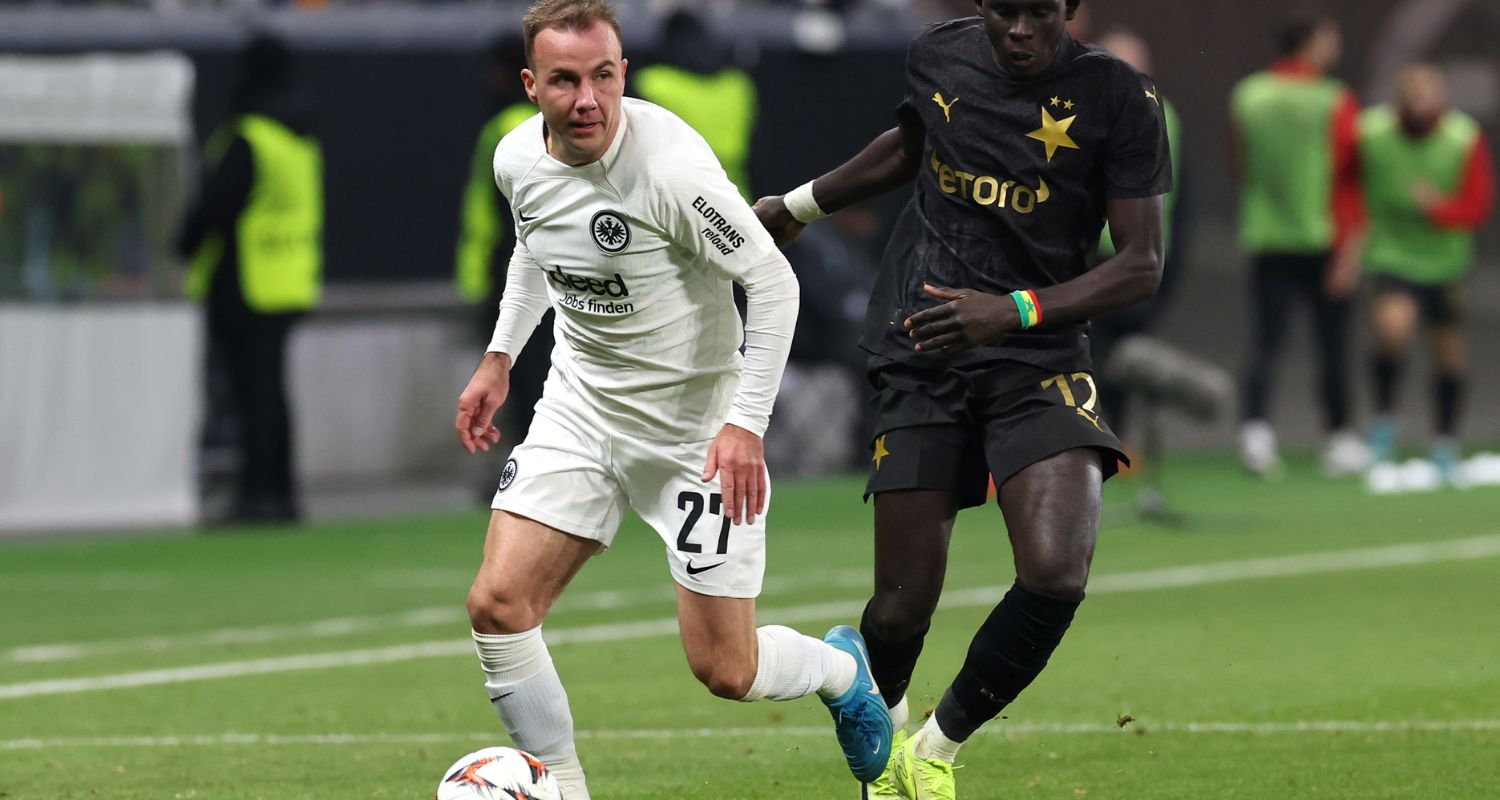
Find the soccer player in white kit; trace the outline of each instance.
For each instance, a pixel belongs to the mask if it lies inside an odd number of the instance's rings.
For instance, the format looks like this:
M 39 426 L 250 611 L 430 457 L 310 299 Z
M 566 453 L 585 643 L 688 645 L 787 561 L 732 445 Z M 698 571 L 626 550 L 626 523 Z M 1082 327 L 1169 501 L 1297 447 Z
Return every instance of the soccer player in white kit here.
M 626 68 L 616 18 L 604 0 L 540 0 L 529 9 L 524 24 L 529 67 L 521 73 L 527 93 L 542 112 L 507 135 L 495 151 L 495 178 L 514 211 L 517 239 L 493 340 L 459 402 L 456 429 L 466 450 L 487 450 L 501 435 L 490 421 L 507 396 L 509 370 L 549 303 L 557 310 L 552 367 L 529 434 L 502 469 L 481 566 L 467 600 L 487 692 L 517 746 L 537 756 L 558 775 L 567 800 L 589 797 L 574 745 L 568 699 L 539 630 L 548 610 L 586 560 L 609 546 L 629 506 L 662 536 L 676 591 L 683 646 L 692 672 L 714 695 L 735 700 L 789 700 L 816 693 L 829 706 L 844 755 L 856 777 L 871 781 L 885 768 L 891 741 L 890 718 L 871 677 L 862 639 L 850 626 L 835 627 L 822 641 L 781 626 L 755 627 L 755 605 L 764 569 L 766 508 L 770 495 L 762 442 L 793 334 L 798 296 L 796 277 L 701 137 L 672 113 L 644 101 L 622 98 Z M 732 282 L 743 285 L 748 305 L 744 330 L 733 301 Z

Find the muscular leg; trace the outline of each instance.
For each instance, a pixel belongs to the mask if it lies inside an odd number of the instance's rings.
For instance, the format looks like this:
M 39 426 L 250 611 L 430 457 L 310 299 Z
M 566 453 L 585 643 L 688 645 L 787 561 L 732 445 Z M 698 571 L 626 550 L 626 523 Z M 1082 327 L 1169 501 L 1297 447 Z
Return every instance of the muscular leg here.
M 517 747 L 536 755 L 556 773 L 567 798 L 589 798 L 573 740 L 573 722 L 567 696 L 541 634 L 540 626 L 553 603 L 584 564 L 601 546 L 598 542 L 569 535 L 533 520 L 497 510 L 492 514 L 482 564 L 468 596 L 468 607 L 477 649 L 486 678 L 485 688 Z
M 975 635 L 963 667 L 940 703 L 932 720 L 945 744 L 930 755 L 950 762 L 959 744 L 1009 704 L 1041 671 L 1068 628 L 1083 596 L 1097 535 L 1102 501 L 1101 455 L 1092 449 L 1074 449 L 1040 461 L 1011 477 L 1001 489 L 1000 502 L 1014 551 L 1017 582 Z M 919 744 L 918 756 L 928 757 Z
M 860 628 L 870 652 L 872 672 L 888 706 L 895 708 L 906 693 L 944 584 L 949 544 L 958 506 L 953 493 L 927 490 L 880 492 L 875 499 L 875 593 L 866 607 Z
M 804 697 L 815 692 L 827 696 L 841 696 L 855 680 L 853 658 L 823 642 L 782 626 L 755 627 L 755 600 L 749 599 L 714 597 L 696 593 L 680 586 L 676 587 L 679 623 L 684 650 L 693 674 L 713 695 L 727 699 L 749 701 L 764 699 L 789 700 Z
M 751 599 L 712 597 L 695 593 L 678 585 L 676 589 L 679 623 L 683 647 L 693 674 L 715 696 L 728 699 L 742 699 L 748 694 L 756 676 L 758 651 L 755 624 L 755 601 Z
M 536 521 L 496 509 L 492 514 L 485 544 L 482 564 L 468 596 L 470 618 L 475 630 L 484 634 L 510 634 L 528 631 L 541 625 L 551 606 L 588 559 L 601 549 L 599 542 L 569 535 Z
M 749 702 L 760 700 L 792 700 L 816 693 L 833 715 L 837 737 L 852 772 L 859 781 L 875 781 L 889 760 L 892 735 L 890 719 L 868 671 L 859 666 L 867 660 L 852 629 L 837 627 L 822 641 L 783 626 L 754 627 L 755 600 L 705 596 L 678 585 L 679 622 L 685 651 L 693 674 L 717 696 Z

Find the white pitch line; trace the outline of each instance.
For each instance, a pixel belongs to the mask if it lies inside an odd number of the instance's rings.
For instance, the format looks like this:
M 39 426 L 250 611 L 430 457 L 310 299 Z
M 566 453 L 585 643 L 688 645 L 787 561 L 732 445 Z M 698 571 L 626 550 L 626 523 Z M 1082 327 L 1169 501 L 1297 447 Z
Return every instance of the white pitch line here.
M 466 614 L 461 603 L 415 609 L 397 614 L 352 616 L 320 619 L 299 623 L 224 628 L 209 632 L 138 637 L 90 642 L 68 642 L 19 646 L 0 651 L 0 662 L 45 663 L 128 653 L 159 652 L 200 647 L 276 643 L 299 640 L 327 639 L 399 628 L 431 627 L 466 624 Z M 676 595 L 669 585 L 649 589 L 596 591 L 565 595 L 554 608 L 555 614 L 583 611 L 603 611 L 657 604 L 671 605 Z M 811 582 L 838 588 L 868 587 L 873 581 L 870 570 L 860 569 L 815 576 L 782 576 L 765 579 L 762 598 L 804 589 Z
M 1090 582 L 1090 594 L 1157 590 L 1245 580 L 1414 565 L 1500 556 L 1500 535 L 1425 544 L 1412 544 L 1229 562 L 1101 576 Z M 236 661 L 100 676 L 27 682 L 0 685 L 0 700 L 178 683 L 305 670 L 348 667 L 472 653 L 472 642 L 459 638 L 360 650 Z M 565 628 L 547 632 L 546 640 L 553 645 L 638 639 L 676 634 L 679 626 L 674 617 L 637 622 Z M 761 621 L 786 623 L 854 617 L 862 611 L 864 599 L 759 610 Z M 983 587 L 946 593 L 941 606 L 946 609 L 991 605 L 996 602 L 1004 587 Z
M 1217 734 L 1281 735 L 1311 733 L 1459 733 L 1500 731 L 1500 720 L 1408 720 L 1386 721 L 1338 720 L 1293 721 L 1289 722 L 1136 722 L 1124 728 L 1112 723 L 1004 723 L 981 728 L 980 734 L 1000 736 L 1053 735 Z M 117 737 L 31 738 L 0 740 L 0 751 L 72 748 L 220 746 L 243 745 L 360 745 L 383 744 L 410 745 L 497 741 L 497 730 L 466 733 L 350 734 L 312 734 L 294 735 L 229 733 L 202 735 Z M 585 730 L 574 733 L 578 740 L 654 740 L 769 737 L 826 737 L 831 732 L 825 727 L 767 727 Z
M 76 593 L 80 586 L 87 586 L 89 592 L 145 592 L 166 590 L 172 586 L 174 576 L 170 573 L 151 572 L 147 573 L 125 572 L 84 573 L 80 572 L 50 573 L 8 575 L 0 586 L 0 592 L 32 595 L 41 592 L 63 592 Z

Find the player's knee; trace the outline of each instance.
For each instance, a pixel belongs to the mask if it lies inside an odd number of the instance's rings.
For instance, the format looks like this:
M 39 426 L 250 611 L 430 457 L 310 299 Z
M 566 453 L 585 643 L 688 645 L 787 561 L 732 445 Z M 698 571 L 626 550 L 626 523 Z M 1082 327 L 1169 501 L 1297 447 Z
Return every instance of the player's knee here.
M 467 599 L 467 605 L 472 628 L 480 633 L 509 634 L 529 631 L 541 625 L 543 615 L 530 603 L 501 587 L 484 587 L 476 583 L 471 589 Z
M 749 693 L 754 682 L 755 674 L 754 668 L 746 669 L 736 665 L 717 663 L 693 664 L 693 672 L 696 678 L 716 697 L 733 700 L 740 700 Z
M 869 606 L 866 621 L 883 640 L 897 643 L 909 641 L 925 633 L 929 626 L 931 618 L 936 606 L 936 596 L 929 597 L 920 592 L 882 593 L 878 591 Z
M 1072 601 L 1080 600 L 1084 597 L 1088 574 L 1088 564 L 1065 560 L 1051 560 L 1020 571 L 1018 579 L 1025 587 L 1034 593 L 1061 600 Z

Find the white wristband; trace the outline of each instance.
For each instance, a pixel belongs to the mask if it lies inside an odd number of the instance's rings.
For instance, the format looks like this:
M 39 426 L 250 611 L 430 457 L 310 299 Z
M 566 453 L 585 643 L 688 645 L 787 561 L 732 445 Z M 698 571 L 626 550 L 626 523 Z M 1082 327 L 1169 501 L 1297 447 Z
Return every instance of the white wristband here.
M 783 196 L 783 202 L 788 211 L 798 222 L 805 224 L 829 216 L 818 204 L 813 195 L 813 181 L 809 181 L 789 192 Z

